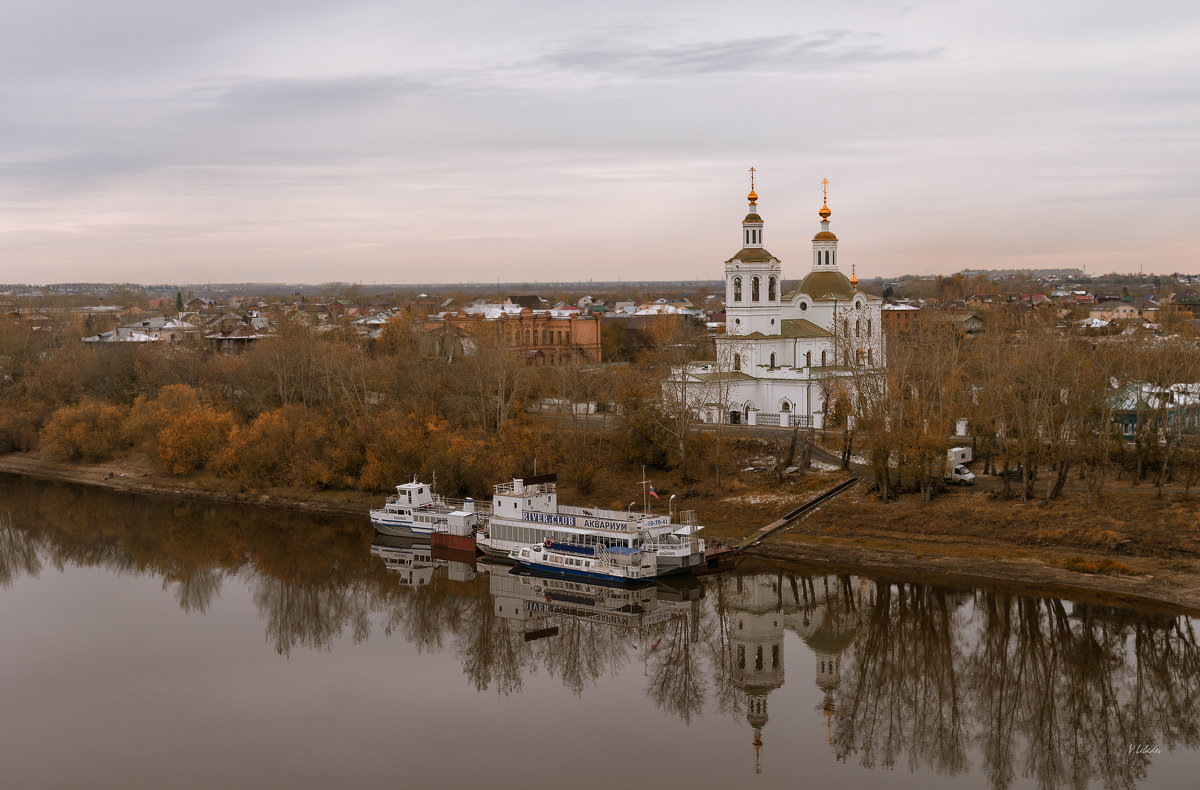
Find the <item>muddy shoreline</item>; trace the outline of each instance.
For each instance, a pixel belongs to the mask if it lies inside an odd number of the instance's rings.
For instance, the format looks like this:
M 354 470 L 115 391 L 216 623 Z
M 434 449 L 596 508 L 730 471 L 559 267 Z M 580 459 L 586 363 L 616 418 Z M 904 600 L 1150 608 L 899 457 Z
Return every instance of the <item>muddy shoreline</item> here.
M 795 535 L 769 538 L 746 552 L 744 562 L 783 562 L 810 565 L 817 569 L 866 573 L 891 579 L 958 586 L 984 586 L 1026 595 L 1049 595 L 1128 608 L 1168 610 L 1200 616 L 1200 573 L 1159 563 L 1136 576 L 1089 574 L 1054 566 L 1038 556 L 1007 557 L 1002 546 L 981 547 L 983 556 L 967 557 L 939 553 L 934 545 L 904 546 L 903 542 L 860 539 L 851 542 Z M 362 516 L 364 530 L 369 528 L 365 510 L 380 497 L 356 492 L 290 492 L 232 491 L 207 486 L 210 481 L 179 480 L 123 460 L 84 467 L 47 462 L 35 454 L 18 453 L 0 456 L 0 473 L 93 486 L 146 495 L 179 497 L 243 505 Z

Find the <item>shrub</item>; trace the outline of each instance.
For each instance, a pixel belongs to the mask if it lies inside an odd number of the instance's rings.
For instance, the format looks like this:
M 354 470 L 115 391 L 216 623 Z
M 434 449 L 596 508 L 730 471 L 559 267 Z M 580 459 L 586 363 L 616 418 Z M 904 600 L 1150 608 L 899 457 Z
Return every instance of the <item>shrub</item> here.
M 121 429 L 124 415 L 120 408 L 92 401 L 85 401 L 77 405 L 63 407 L 57 410 L 47 422 L 40 433 L 40 444 L 46 455 L 52 459 L 62 461 L 85 461 L 92 462 L 110 459 L 117 450 L 124 446 Z
M 38 432 L 33 417 L 27 413 L 10 407 L 0 407 L 0 452 L 14 452 L 31 450 L 36 445 Z

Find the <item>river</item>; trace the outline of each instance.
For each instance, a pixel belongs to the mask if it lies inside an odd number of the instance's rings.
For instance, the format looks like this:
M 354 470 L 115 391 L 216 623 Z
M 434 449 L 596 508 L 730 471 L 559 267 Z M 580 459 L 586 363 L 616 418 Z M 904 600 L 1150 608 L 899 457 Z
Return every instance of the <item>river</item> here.
M 1169 611 L 1144 612 L 989 589 L 958 589 L 777 565 L 740 565 L 736 571 L 635 591 L 516 575 L 505 566 L 433 557 L 421 545 L 375 541 L 366 519 L 172 500 L 0 476 L 0 686 L 0 775 L 5 787 L 187 788 L 604 787 L 620 786 L 909 788 L 1105 787 L 1193 787 L 1200 770 L 1200 622 Z

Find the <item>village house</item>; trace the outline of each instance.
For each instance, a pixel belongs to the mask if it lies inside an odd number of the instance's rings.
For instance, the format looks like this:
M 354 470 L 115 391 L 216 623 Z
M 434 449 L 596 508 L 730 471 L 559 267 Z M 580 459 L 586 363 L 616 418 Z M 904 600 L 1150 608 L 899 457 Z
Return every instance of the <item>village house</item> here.
M 1117 320 L 1136 320 L 1139 316 L 1139 311 L 1133 303 L 1118 301 L 1107 301 L 1094 305 L 1089 311 L 1088 318 L 1109 322 Z
M 521 304 L 549 304 L 539 297 L 510 296 L 501 304 L 476 303 L 455 313 L 445 313 L 420 319 L 420 334 L 438 333 L 443 334 L 446 326 L 451 325 L 465 331 L 474 332 L 489 327 L 496 331 L 500 343 L 514 353 L 518 353 L 531 365 L 557 365 L 575 362 L 601 362 L 600 314 L 583 314 L 577 306 L 563 309 L 532 309 Z

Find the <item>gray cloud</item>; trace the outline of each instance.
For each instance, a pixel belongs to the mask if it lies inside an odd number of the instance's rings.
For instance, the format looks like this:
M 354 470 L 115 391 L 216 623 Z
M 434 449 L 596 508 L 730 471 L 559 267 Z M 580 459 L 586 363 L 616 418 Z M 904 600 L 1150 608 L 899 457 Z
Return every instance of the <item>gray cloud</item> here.
M 842 30 L 829 30 L 808 34 L 794 34 L 766 37 L 697 42 L 657 48 L 640 45 L 634 42 L 599 44 L 580 43 L 546 55 L 535 61 L 535 65 L 556 69 L 592 73 L 629 75 L 642 78 L 751 73 L 760 74 L 781 74 L 818 72 L 847 69 L 883 63 L 922 60 L 938 57 L 945 48 L 906 49 L 891 47 L 883 43 L 880 35 Z
M 187 92 L 186 96 L 212 99 L 218 105 L 236 114 L 304 115 L 309 114 L 322 114 L 367 108 L 376 110 L 392 102 L 429 92 L 429 83 L 400 75 L 364 75 L 333 78 L 313 79 L 296 78 L 252 79 Z

